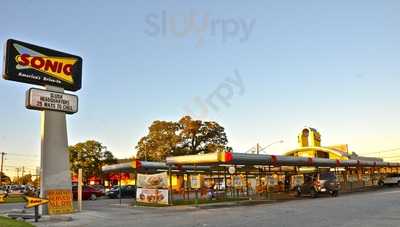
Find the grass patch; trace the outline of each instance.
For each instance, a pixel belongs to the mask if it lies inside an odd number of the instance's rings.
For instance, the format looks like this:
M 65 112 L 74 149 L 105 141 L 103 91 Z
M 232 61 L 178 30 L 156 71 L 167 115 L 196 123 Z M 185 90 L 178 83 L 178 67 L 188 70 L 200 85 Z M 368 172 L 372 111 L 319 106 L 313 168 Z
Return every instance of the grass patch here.
M 7 199 L 6 197 L 5 199 L 5 203 L 23 203 L 25 202 L 24 197 L 23 195 L 8 195 Z
M 33 227 L 33 225 L 32 224 L 20 221 L 18 221 L 4 217 L 1 217 L 0 215 L 0 227 Z

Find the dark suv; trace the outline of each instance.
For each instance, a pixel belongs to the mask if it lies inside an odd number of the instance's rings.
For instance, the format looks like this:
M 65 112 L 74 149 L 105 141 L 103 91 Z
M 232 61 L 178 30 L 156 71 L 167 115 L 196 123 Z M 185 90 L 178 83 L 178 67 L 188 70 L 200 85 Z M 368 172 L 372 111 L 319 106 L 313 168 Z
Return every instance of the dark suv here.
M 303 194 L 307 194 L 311 195 L 311 197 L 315 198 L 317 197 L 319 193 L 328 193 L 333 197 L 337 197 L 339 193 L 339 184 L 338 182 L 335 174 L 331 172 L 322 172 L 324 173 L 305 174 L 304 177 L 304 184 L 295 187 L 296 192 L 297 196 L 301 196 Z
M 109 198 L 115 199 L 119 198 L 118 199 L 122 196 L 124 198 L 136 198 L 136 186 L 132 185 L 121 186 L 121 191 L 120 193 L 120 188 L 119 186 L 115 186 L 109 190 L 106 194 Z

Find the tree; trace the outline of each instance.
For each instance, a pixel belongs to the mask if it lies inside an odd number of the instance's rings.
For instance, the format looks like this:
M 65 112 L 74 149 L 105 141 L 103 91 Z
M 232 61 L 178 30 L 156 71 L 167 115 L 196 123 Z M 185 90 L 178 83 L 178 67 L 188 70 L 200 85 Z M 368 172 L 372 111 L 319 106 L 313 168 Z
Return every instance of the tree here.
M 205 122 L 198 120 L 193 120 L 190 116 L 185 116 L 177 122 L 155 121 L 149 128 L 149 134 L 139 140 L 137 147 L 136 145 L 138 159 L 152 161 L 163 161 L 168 156 L 188 155 L 202 153 L 210 153 L 225 149 L 228 142 L 224 128 L 215 122 Z
M 40 177 L 38 176 L 37 175 L 32 183 L 35 188 L 41 187 L 40 186 Z
M 8 176 L 4 174 L 6 173 L 0 173 L 1 180 L 0 182 L 3 184 L 10 184 L 11 182 L 11 178 Z
M 71 172 L 77 173 L 79 169 L 83 169 L 83 179 L 86 180 L 90 177 L 94 176 L 98 177 L 102 177 L 102 169 L 101 171 L 102 166 L 107 165 L 113 164 L 117 163 L 117 160 L 110 151 L 106 150 L 104 146 L 99 142 L 92 140 L 90 140 L 85 142 L 77 144 L 68 148 L 70 158 Z
M 32 177 L 32 175 L 30 174 L 26 174 L 28 175 L 24 175 L 20 177 L 16 176 L 12 178 L 14 179 L 11 181 L 15 184 L 20 184 L 24 185 L 29 184 L 33 184 Z
M 179 124 L 175 122 L 159 121 L 154 121 L 149 128 L 149 134 L 146 136 L 140 139 L 136 147 L 138 149 L 137 156 L 138 159 L 150 161 L 158 161 L 165 160 L 166 157 L 172 154 L 172 153 L 176 148 L 180 141 L 179 135 L 176 134 L 179 129 Z
M 28 175 L 25 175 L 19 178 L 19 183 L 23 185 L 31 184 L 32 186 L 33 182 L 32 179 L 32 175 L 30 174 L 26 174 Z
M 223 150 L 228 142 L 225 130 L 222 126 L 215 122 L 204 122 L 197 120 L 192 120 L 192 118 L 188 116 L 184 116 L 179 122 L 181 127 L 180 136 L 182 139 L 182 143 L 180 147 L 181 153 L 189 155 L 191 154 L 206 153 L 211 153 L 215 152 L 219 150 Z

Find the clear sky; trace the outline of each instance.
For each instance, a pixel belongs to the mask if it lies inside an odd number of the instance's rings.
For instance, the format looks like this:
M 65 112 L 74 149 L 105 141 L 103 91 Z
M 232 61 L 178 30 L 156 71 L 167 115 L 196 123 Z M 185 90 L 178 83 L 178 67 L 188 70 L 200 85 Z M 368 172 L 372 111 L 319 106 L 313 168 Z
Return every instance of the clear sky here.
M 189 110 L 199 118 L 217 121 L 226 128 L 230 145 L 237 151 L 246 151 L 258 142 L 265 146 L 281 138 L 285 143 L 271 146 L 269 153 L 281 153 L 296 146 L 296 136 L 303 126 L 313 126 L 321 132 L 323 145 L 346 143 L 356 152 L 367 153 L 399 147 L 400 81 L 400 1 L 352 0 L 322 1 L 318 0 L 290 1 L 128 1 L 96 3 L 92 1 L 7 1 L 0 2 L 0 41 L 4 44 L 7 39 L 12 38 L 83 56 L 83 88 L 78 93 L 80 100 L 79 113 L 68 117 L 69 144 L 95 139 L 101 142 L 119 158 L 132 156 L 138 139 L 146 134 L 148 125 L 154 120 L 177 120 Z M 10 172 L 23 165 L 32 170 L 38 163 L 40 151 L 40 115 L 38 111 L 26 110 L 24 106 L 25 92 L 31 85 L 0 80 L 1 105 L 0 110 L 0 150 L 8 153 L 6 167 Z M 208 114 L 203 113 L 194 99 L 207 103 Z M 215 94 L 228 97 L 220 100 Z M 241 86 L 235 86 L 232 80 Z

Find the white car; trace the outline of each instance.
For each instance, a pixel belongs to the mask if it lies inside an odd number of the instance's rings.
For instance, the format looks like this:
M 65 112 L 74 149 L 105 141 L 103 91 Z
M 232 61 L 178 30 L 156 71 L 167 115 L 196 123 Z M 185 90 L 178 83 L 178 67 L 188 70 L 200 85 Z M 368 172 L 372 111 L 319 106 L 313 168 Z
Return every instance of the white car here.
M 389 173 L 386 177 L 381 180 L 380 179 L 379 185 L 381 186 L 388 185 L 392 185 L 396 184 L 396 185 L 400 186 L 400 174 L 394 173 L 390 174 Z

